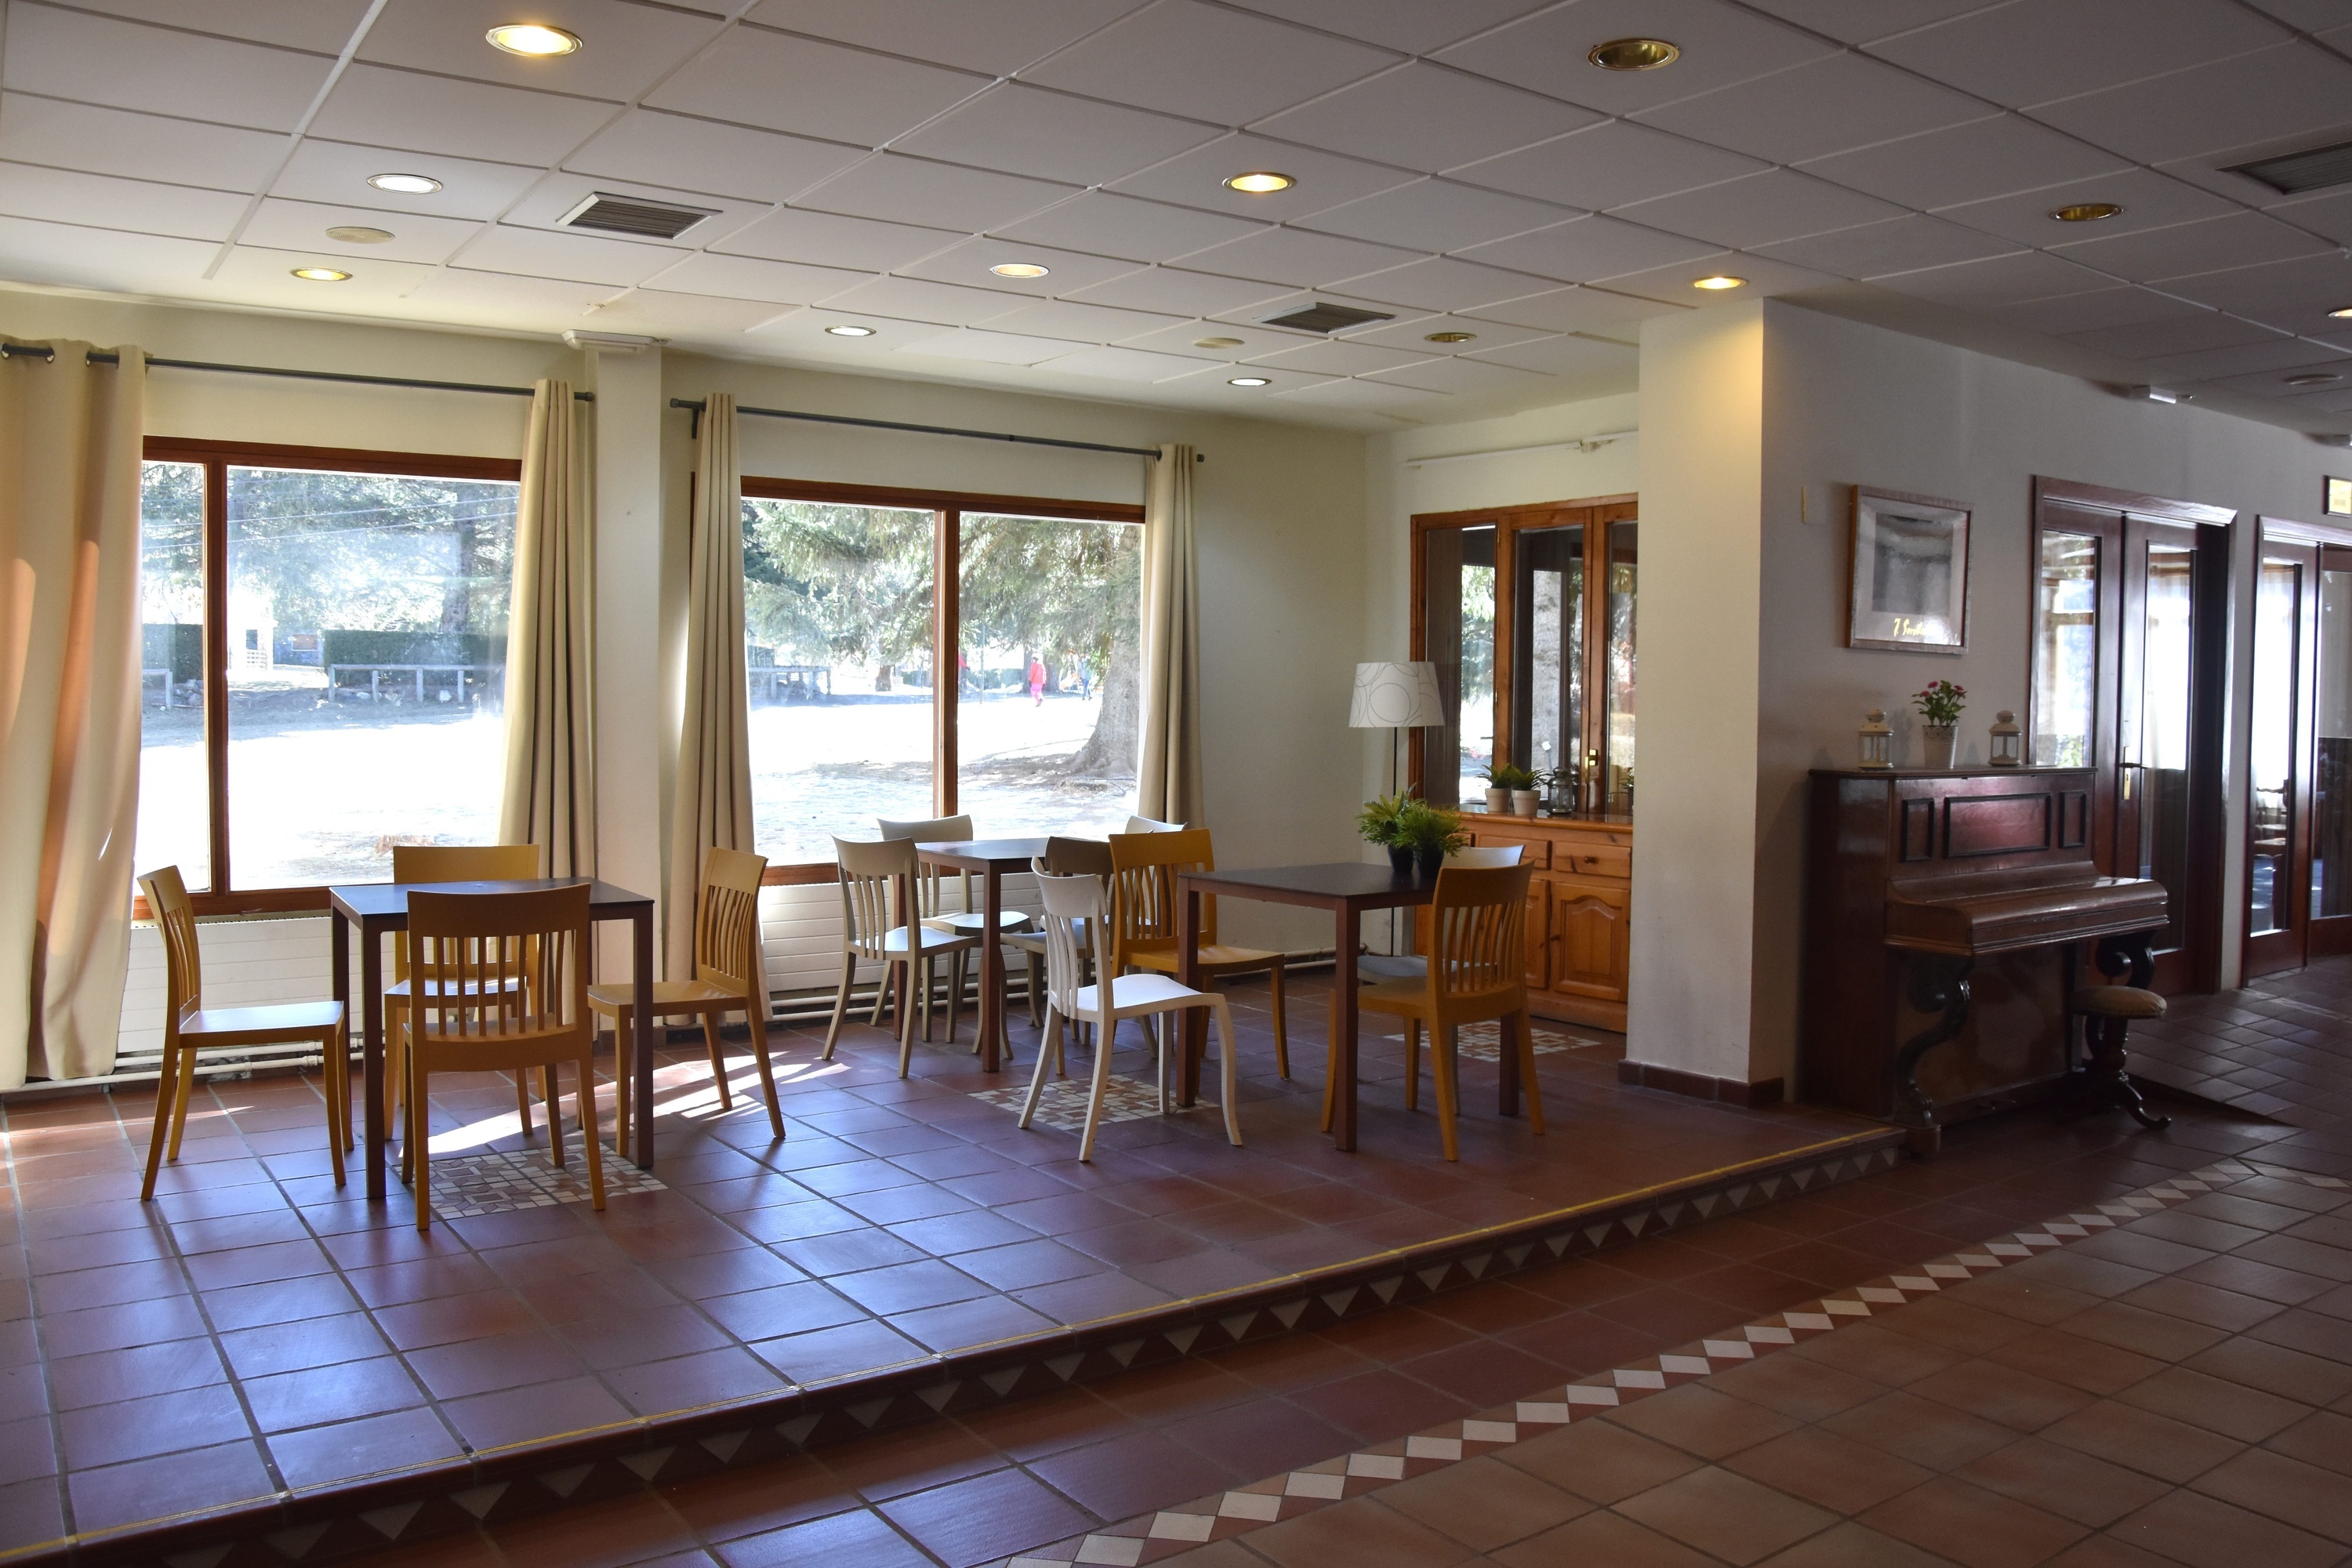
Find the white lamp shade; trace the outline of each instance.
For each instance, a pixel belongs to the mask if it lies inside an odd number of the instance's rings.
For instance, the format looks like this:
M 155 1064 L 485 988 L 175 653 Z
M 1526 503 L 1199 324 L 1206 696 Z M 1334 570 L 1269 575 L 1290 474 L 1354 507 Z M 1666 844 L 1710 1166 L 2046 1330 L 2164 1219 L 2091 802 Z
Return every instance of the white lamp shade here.
M 1436 665 L 1425 662 L 1363 662 L 1357 665 L 1349 722 L 1352 728 L 1438 727 L 1445 721 Z

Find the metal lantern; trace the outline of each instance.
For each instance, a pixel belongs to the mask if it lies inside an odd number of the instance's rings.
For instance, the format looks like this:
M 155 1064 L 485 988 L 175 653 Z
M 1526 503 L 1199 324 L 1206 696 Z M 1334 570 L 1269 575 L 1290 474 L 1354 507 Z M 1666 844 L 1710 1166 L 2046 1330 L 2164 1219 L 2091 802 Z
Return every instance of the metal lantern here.
M 2021 731 L 2012 710 L 1999 710 L 1996 722 L 1990 729 L 1990 762 L 1991 765 L 2014 767 L 2021 765 Z
M 1885 769 L 1891 767 L 1892 731 L 1886 723 L 1885 710 L 1872 710 L 1858 732 L 1859 749 L 1859 766 L 1864 769 Z

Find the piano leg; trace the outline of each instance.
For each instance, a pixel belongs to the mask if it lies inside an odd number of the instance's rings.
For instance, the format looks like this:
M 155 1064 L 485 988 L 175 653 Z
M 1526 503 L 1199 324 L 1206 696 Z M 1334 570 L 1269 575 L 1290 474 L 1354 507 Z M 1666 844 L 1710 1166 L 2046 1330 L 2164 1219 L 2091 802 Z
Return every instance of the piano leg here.
M 1915 952 L 1908 956 L 1910 1005 L 1918 1012 L 1939 1014 L 1936 1021 L 1904 1044 L 1893 1065 L 1896 1098 L 1895 1121 L 1910 1130 L 1906 1143 L 1913 1154 L 1924 1155 L 1935 1152 L 1940 1146 L 1940 1130 L 1932 1102 L 1917 1081 L 1917 1068 L 1927 1050 L 1957 1037 L 1965 1025 L 1970 1002 L 1969 975 L 1974 965 L 1971 958 Z

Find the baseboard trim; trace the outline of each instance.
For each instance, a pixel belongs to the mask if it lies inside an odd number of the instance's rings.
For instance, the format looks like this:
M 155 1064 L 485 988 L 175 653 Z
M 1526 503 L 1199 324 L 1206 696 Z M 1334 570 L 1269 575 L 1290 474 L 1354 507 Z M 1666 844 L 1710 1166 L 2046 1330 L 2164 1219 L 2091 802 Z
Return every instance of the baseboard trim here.
M 1619 1079 L 1622 1083 L 1748 1108 L 1767 1107 L 1782 1102 L 1785 1097 L 1784 1080 L 1778 1077 L 1754 1081 L 1717 1077 L 1625 1059 L 1619 1062 Z

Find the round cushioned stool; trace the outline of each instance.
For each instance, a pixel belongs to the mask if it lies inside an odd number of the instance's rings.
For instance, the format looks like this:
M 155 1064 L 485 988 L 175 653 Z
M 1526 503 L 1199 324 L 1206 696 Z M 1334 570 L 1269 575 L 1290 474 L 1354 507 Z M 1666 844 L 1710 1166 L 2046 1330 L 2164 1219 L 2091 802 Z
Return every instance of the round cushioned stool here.
M 2146 1128 L 2158 1131 L 2169 1125 L 2169 1118 L 2152 1114 L 2125 1071 L 2126 1035 L 2133 1020 L 2164 1018 L 2167 1011 L 2166 999 L 2151 991 L 2129 985 L 2105 984 L 2077 988 L 2070 996 L 2070 1012 L 2085 1019 L 2086 1058 L 2082 1074 L 2084 1086 L 2098 1101 L 2125 1109 Z

